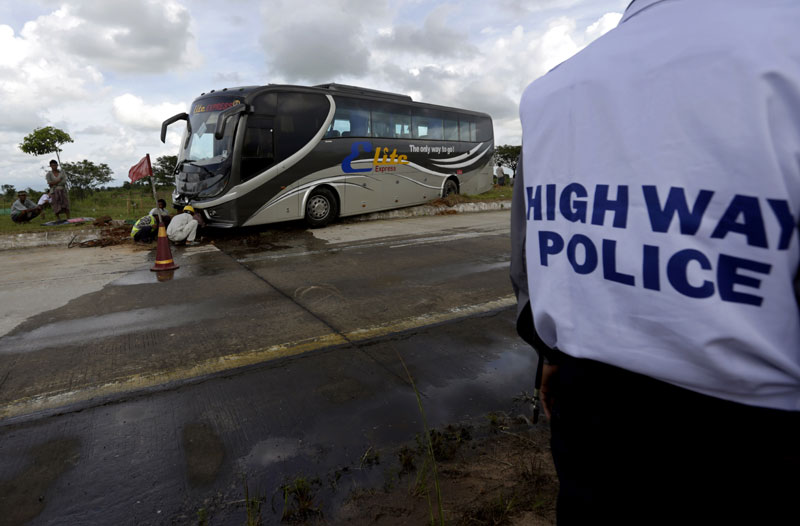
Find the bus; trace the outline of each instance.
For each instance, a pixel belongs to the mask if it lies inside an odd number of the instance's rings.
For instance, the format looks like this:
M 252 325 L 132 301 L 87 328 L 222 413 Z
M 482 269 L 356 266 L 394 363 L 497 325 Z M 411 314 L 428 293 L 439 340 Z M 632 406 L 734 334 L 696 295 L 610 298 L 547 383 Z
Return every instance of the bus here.
M 491 117 L 485 113 L 415 102 L 410 96 L 333 83 L 314 86 L 271 85 L 230 88 L 205 93 L 193 101 L 189 113 L 180 113 L 162 122 L 161 139 L 165 143 L 167 127 L 178 121 L 186 121 L 175 171 L 175 188 L 171 199 L 176 209 L 190 204 L 202 213 L 210 226 L 228 228 L 303 219 L 313 228 L 325 226 L 337 218 L 421 204 L 454 193 L 481 194 L 492 187 L 493 129 Z

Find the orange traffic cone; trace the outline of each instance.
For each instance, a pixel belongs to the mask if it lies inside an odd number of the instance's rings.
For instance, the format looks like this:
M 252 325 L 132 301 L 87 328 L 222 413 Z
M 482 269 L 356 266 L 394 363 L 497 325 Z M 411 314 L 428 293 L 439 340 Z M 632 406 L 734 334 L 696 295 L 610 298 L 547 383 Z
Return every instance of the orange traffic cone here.
M 153 271 L 161 271 L 174 270 L 179 268 L 179 266 L 175 264 L 171 254 L 171 253 L 165 227 L 162 222 L 159 226 L 157 244 L 157 250 L 155 264 L 150 270 Z

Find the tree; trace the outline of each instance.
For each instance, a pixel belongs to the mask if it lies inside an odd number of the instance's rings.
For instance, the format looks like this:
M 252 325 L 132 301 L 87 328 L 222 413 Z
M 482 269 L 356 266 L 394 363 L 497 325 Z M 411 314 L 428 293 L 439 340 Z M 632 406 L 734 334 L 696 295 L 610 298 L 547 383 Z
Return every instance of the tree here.
M 68 174 L 68 181 L 73 189 L 77 190 L 79 196 L 83 197 L 87 191 L 91 191 L 102 185 L 112 181 L 112 170 L 104 163 L 97 165 L 85 159 L 77 163 L 65 163 L 62 167 L 64 171 Z
M 73 141 L 69 134 L 57 128 L 50 126 L 41 128 L 37 128 L 30 134 L 24 137 L 22 142 L 18 147 L 25 153 L 37 156 L 51 153 L 55 153 L 60 165 L 61 163 L 59 153 L 61 150 L 60 145 L 66 143 L 72 143 Z
M 171 155 L 159 156 L 152 167 L 154 180 L 155 185 L 161 187 L 174 185 L 174 173 L 177 162 L 177 156 Z
M 3 184 L 1 188 L 2 188 L 3 195 L 6 197 L 12 198 L 16 196 L 16 190 L 14 186 L 12 185 L 7 184 Z
M 495 157 L 496 161 L 504 166 L 511 168 L 514 173 L 516 173 L 517 161 L 521 153 L 521 146 L 502 145 L 495 148 Z

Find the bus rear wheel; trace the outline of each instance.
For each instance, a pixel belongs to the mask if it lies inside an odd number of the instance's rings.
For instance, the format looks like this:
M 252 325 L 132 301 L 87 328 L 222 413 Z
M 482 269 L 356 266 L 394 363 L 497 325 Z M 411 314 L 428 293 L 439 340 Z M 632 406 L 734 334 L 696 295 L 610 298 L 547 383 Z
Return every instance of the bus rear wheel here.
M 308 225 L 312 228 L 320 228 L 325 226 L 332 222 L 338 215 L 338 202 L 330 189 L 322 187 L 317 189 L 312 192 L 307 201 L 305 209 L 305 219 Z
M 448 179 L 445 183 L 443 189 L 443 198 L 453 194 L 458 194 L 458 186 L 456 182 L 452 179 Z

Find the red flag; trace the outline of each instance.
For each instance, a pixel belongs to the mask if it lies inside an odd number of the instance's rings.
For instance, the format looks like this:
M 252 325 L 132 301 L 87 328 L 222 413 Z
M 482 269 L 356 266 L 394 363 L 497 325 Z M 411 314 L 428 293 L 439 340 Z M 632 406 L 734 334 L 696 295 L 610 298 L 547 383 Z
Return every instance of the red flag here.
M 153 175 L 150 160 L 149 153 L 138 162 L 138 163 L 130 168 L 129 173 L 129 177 L 132 183 L 144 177 L 150 177 Z

